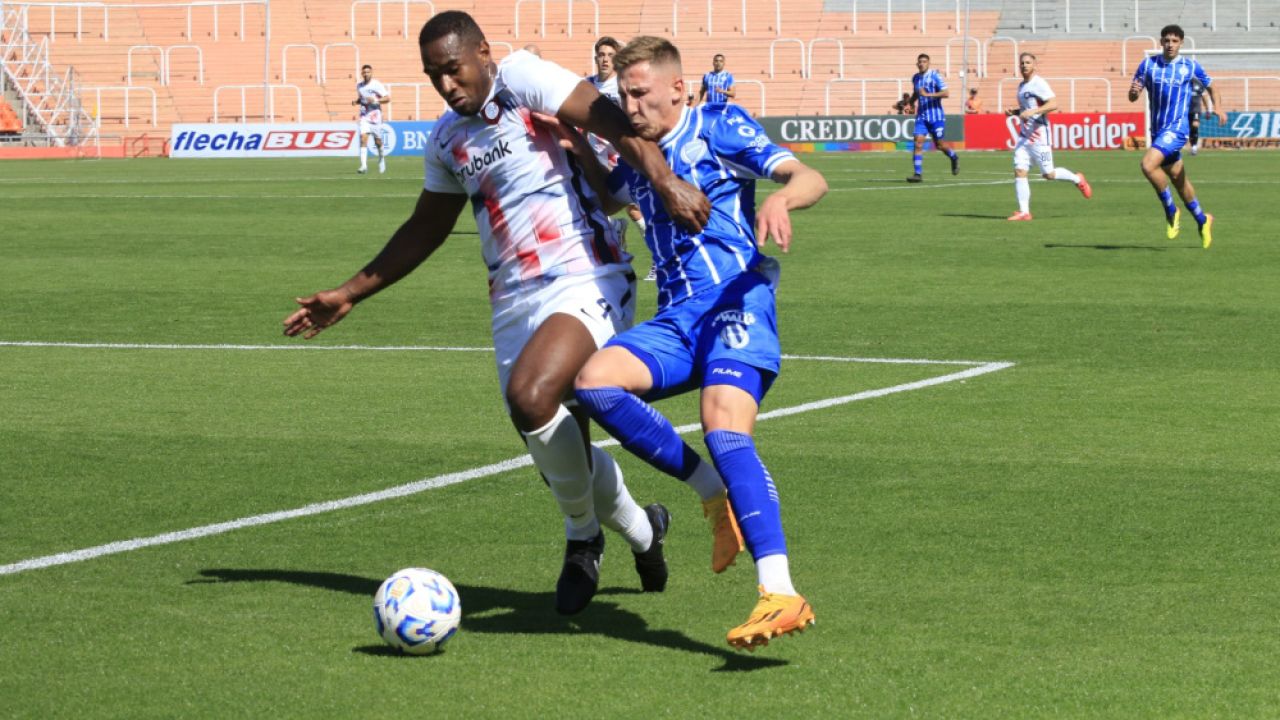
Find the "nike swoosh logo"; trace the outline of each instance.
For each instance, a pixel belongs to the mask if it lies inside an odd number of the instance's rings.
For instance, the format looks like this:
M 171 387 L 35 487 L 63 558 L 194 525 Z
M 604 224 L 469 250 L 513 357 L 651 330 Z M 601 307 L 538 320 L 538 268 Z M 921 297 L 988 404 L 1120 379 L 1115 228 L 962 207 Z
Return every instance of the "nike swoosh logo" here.
M 452 142 L 457 135 L 457 133 L 453 133 L 443 142 L 438 144 L 441 149 L 447 148 Z

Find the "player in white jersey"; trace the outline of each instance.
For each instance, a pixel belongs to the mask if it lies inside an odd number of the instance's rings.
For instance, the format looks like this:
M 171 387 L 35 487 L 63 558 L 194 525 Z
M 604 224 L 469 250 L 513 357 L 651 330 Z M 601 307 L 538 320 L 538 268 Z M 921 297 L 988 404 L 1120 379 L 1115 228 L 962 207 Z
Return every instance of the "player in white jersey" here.
M 1091 198 L 1092 190 L 1083 173 L 1076 173 L 1054 165 L 1050 135 L 1050 121 L 1048 115 L 1058 109 L 1057 99 L 1046 80 L 1037 74 L 1037 61 L 1033 54 L 1023 52 L 1018 59 L 1023 81 L 1016 92 L 1020 106 L 1006 110 L 1006 115 L 1017 116 L 1021 123 L 1021 131 L 1013 152 L 1016 196 L 1020 209 L 1006 219 L 1010 221 L 1029 221 L 1033 219 L 1029 209 L 1031 194 L 1028 173 L 1032 160 L 1039 167 L 1045 180 L 1058 180 L 1074 183 L 1086 200 Z
M 627 491 L 613 458 L 588 443 L 585 416 L 579 423 L 563 402 L 571 396 L 573 378 L 589 356 L 631 319 L 634 274 L 595 197 L 554 135 L 531 124 L 530 111 L 536 110 L 603 136 L 658 184 L 665 206 L 691 228 L 702 228 L 710 209 L 702 193 L 675 177 L 655 144 L 640 139 L 619 108 L 569 71 L 521 51 L 494 65 L 485 35 L 467 13 L 446 10 L 428 21 L 418 37 L 425 72 L 451 109 L 438 121 L 426 151 L 424 188 L 413 213 L 376 257 L 342 286 L 296 300 L 301 308 L 285 319 L 285 335 L 311 337 L 345 317 L 357 303 L 407 276 L 445 241 L 469 199 L 483 241 L 482 254 L 488 271 L 498 372 L 509 412 L 565 517 L 567 548 L 556 594 L 556 611 L 571 615 L 587 607 L 597 587 L 604 540 L 601 524 L 621 533 L 631 546 L 644 591 L 662 591 L 668 575 L 661 548 L 670 514 L 657 503 L 641 510 Z
M 603 36 L 594 45 L 594 60 L 597 70 L 596 74 L 586 77 L 587 81 L 592 83 L 602 94 L 620 105 L 620 98 L 618 88 L 618 80 L 614 65 L 614 58 L 622 45 L 615 39 L 609 36 Z M 617 154 L 608 143 L 597 138 L 592 138 L 594 150 L 611 166 L 617 164 Z M 637 205 L 631 204 L 626 207 L 626 214 L 637 226 L 642 234 L 646 231 L 646 225 L 642 213 Z M 646 281 L 656 281 L 656 268 L 652 263 L 645 277 Z M 624 230 L 625 224 L 619 231 Z
M 383 83 L 373 78 L 372 66 L 366 64 L 361 67 L 362 81 L 357 84 L 357 99 L 351 103 L 359 106 L 360 161 L 359 174 L 367 173 L 368 139 L 372 134 L 378 153 L 379 172 L 384 174 L 386 169 L 383 136 L 382 105 L 391 101 L 390 93 Z

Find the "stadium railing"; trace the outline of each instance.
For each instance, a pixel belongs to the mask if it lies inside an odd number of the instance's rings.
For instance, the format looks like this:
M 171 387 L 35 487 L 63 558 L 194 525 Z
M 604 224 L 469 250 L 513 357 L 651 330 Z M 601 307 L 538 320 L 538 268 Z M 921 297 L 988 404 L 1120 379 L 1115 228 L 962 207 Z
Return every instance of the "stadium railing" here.
M 354 39 L 356 35 L 356 10 L 359 5 L 374 5 L 376 9 L 376 17 L 375 34 L 378 39 L 383 39 L 383 5 L 403 5 L 402 28 L 401 33 L 404 38 L 410 37 L 409 9 L 411 5 L 424 5 L 431 9 L 428 19 L 436 14 L 434 3 L 430 0 L 354 0 L 350 7 L 350 20 L 349 37 Z
M 884 27 L 886 34 L 893 34 L 894 0 L 883 0 L 885 7 L 884 15 L 885 19 Z M 920 17 L 918 27 L 921 34 L 927 34 L 927 11 L 926 0 L 920 0 Z M 851 30 L 855 35 L 858 31 L 858 0 L 852 0 L 850 24 Z M 953 27 L 959 34 L 961 26 L 961 0 L 955 0 L 955 23 Z M 909 6 L 914 0 L 898 0 L 897 4 L 900 7 Z
M 314 64 L 314 68 L 312 78 L 314 82 L 318 84 L 322 83 L 323 75 L 321 67 L 321 51 L 319 47 L 313 43 L 290 43 L 284 45 L 281 50 L 281 64 L 280 79 L 282 83 L 288 84 L 288 54 L 291 49 L 305 49 L 311 51 Z
M 971 42 L 974 46 L 976 50 L 974 57 L 975 73 L 980 76 L 986 76 L 985 62 L 985 58 L 983 50 L 982 41 L 978 38 L 970 36 L 956 36 L 947 40 L 945 44 L 945 58 L 944 73 L 947 77 L 951 77 L 951 51 L 953 44 L 958 41 L 966 46 Z M 961 54 L 962 61 L 964 56 L 963 51 Z
M 868 83 L 885 84 L 891 84 L 895 86 L 894 100 L 900 98 L 904 85 L 904 80 L 897 78 L 834 78 L 826 82 L 824 93 L 824 114 L 831 115 L 831 89 L 838 84 L 852 84 L 860 86 L 859 95 L 860 109 L 858 114 L 867 115 L 867 87 Z
M 122 121 L 125 128 L 131 127 L 130 98 L 133 93 L 138 92 L 145 93 L 149 97 L 151 106 L 150 117 L 150 127 L 158 127 L 157 94 L 153 88 L 142 86 L 130 85 L 128 86 L 99 86 L 82 88 L 87 92 L 93 92 L 95 96 L 95 106 L 99 111 L 95 120 L 100 127 L 102 116 L 101 110 L 102 106 L 102 96 L 104 92 L 119 93 L 123 94 L 123 110 Z
M 839 78 L 845 78 L 845 50 L 843 42 L 840 39 L 831 37 L 819 37 L 809 41 L 808 46 L 807 77 L 813 77 L 814 55 L 815 46 L 819 44 L 835 44 L 838 54 L 838 69 L 837 74 Z
M 748 23 L 749 14 L 747 0 L 740 0 L 740 24 L 736 31 L 745 36 L 749 34 Z M 714 32 L 714 0 L 706 0 L 706 19 L 705 34 L 709 36 Z M 671 34 L 673 38 L 678 37 L 680 8 L 680 0 L 672 0 L 672 17 Z M 780 36 L 782 32 L 781 23 L 782 16 L 780 0 L 773 0 L 774 10 L 774 23 L 772 28 L 774 34 Z M 720 0 L 725 3 L 730 0 Z
M 248 91 L 264 91 L 266 95 L 266 102 L 264 112 L 264 122 L 276 122 L 277 115 L 275 107 L 275 92 L 280 89 L 291 90 L 295 93 L 296 109 L 292 122 L 303 122 L 302 101 L 302 92 L 298 86 L 290 84 L 242 84 L 238 85 L 222 85 L 214 88 L 213 97 L 213 122 L 220 122 L 219 103 L 220 93 L 225 90 L 240 90 L 240 123 L 246 123 L 248 117 L 246 100 Z
M 546 6 L 549 0 L 516 0 L 514 10 L 514 36 L 518 39 L 521 35 L 520 12 L 521 5 L 530 2 L 537 2 L 540 7 L 540 20 L 538 36 L 543 38 L 547 36 L 546 29 L 547 25 Z M 588 3 L 592 6 L 593 16 L 593 29 L 592 38 L 600 36 L 600 10 L 597 0 L 561 0 L 567 4 L 568 17 L 567 26 L 567 36 L 573 38 L 573 9 L 576 2 Z
M 800 66 L 800 74 L 802 78 L 808 78 L 808 64 L 806 50 L 806 46 L 804 40 L 797 38 L 778 38 L 770 42 L 769 51 L 769 76 L 771 79 L 776 77 L 776 49 L 779 44 L 788 44 L 793 43 L 797 44 L 799 48 Z

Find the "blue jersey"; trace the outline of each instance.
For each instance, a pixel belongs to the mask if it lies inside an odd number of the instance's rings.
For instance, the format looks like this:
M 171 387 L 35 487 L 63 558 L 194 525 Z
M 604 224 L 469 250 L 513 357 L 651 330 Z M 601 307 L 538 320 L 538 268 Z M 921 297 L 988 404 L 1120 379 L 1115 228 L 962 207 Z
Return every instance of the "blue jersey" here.
M 706 91 L 706 103 L 728 103 L 730 99 L 723 90 L 734 87 L 734 80 L 733 75 L 726 71 L 710 72 L 703 75 L 702 84 Z
M 1138 67 L 1132 82 L 1140 83 L 1147 93 L 1150 113 L 1150 130 L 1152 138 L 1166 131 L 1185 136 L 1189 131 L 1188 111 L 1193 95 L 1192 82 L 1193 78 L 1207 88 L 1212 82 L 1202 66 L 1197 61 L 1179 56 L 1167 62 L 1161 54 L 1145 58 Z
M 919 119 L 932 123 L 945 123 L 945 114 L 942 107 L 942 97 L 926 97 L 920 94 L 924 92 L 939 92 L 948 88 L 941 74 L 935 70 L 931 69 L 923 73 L 916 73 L 912 78 L 912 85 L 917 96 L 917 115 Z
M 609 189 L 619 200 L 638 203 L 647 221 L 645 240 L 653 255 L 657 273 L 659 309 L 680 302 L 704 292 L 721 287 L 758 264 L 763 256 L 758 250 L 754 233 L 755 211 L 755 179 L 768 178 L 781 163 L 795 158 L 791 152 L 772 143 L 761 127 L 742 108 L 732 105 L 701 105 L 695 108 L 684 108 L 678 124 L 658 143 L 675 175 L 701 189 L 711 203 L 711 214 L 702 232 L 694 234 L 674 223 L 647 179 L 621 161 L 609 177 Z

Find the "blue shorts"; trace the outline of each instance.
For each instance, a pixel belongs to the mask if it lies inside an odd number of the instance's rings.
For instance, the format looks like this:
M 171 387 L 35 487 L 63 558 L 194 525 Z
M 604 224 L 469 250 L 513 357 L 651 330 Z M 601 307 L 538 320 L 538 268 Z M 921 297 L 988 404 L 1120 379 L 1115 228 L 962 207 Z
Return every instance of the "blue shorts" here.
M 1175 163 L 1181 159 L 1180 149 L 1186 144 L 1188 137 L 1186 132 L 1178 130 L 1164 130 L 1153 134 L 1152 147 L 1160 151 L 1165 158 L 1162 164 L 1167 165 Z
M 663 309 L 654 317 L 611 339 L 606 346 L 622 346 L 647 365 L 654 385 L 643 397 L 650 401 L 679 394 L 700 387 L 725 384 L 740 387 L 761 401 L 779 372 L 781 355 L 776 322 L 776 288 L 779 269 L 776 260 L 765 256 L 754 270 L 739 275 L 722 288 L 699 294 Z
M 931 137 L 936 141 L 943 140 L 945 135 L 945 121 L 931 121 L 927 120 L 921 116 L 917 116 L 914 132 L 915 136 L 924 136 Z

